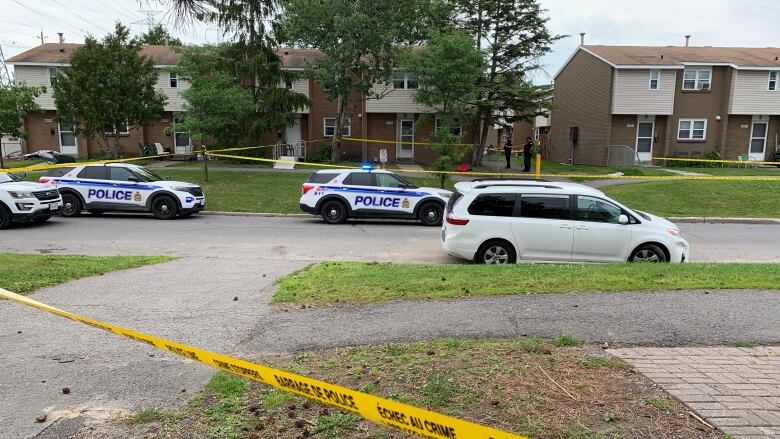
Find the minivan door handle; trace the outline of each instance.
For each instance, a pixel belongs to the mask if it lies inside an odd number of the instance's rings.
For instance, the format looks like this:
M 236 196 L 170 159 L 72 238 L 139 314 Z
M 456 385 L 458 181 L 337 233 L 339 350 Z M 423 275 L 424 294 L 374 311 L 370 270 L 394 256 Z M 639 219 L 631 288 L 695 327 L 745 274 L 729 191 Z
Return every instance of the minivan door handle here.
M 574 229 L 578 230 L 582 230 L 583 231 L 590 230 L 590 228 L 585 226 L 579 226 Z

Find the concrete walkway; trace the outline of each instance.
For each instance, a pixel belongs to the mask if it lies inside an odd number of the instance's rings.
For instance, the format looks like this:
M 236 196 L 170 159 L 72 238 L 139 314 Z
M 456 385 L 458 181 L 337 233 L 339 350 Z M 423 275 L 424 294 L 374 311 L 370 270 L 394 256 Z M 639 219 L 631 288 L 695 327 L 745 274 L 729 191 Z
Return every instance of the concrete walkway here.
M 681 400 L 709 423 L 726 433 L 741 439 L 780 438 L 780 347 L 737 348 L 733 347 L 705 348 L 699 347 L 679 348 L 632 348 L 607 351 L 625 360 L 665 390 Z

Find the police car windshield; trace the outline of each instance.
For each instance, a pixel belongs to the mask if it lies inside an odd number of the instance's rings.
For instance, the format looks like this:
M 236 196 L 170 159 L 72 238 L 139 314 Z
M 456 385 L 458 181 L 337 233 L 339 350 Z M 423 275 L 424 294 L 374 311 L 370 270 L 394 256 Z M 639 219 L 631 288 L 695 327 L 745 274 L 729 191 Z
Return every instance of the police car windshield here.
M 12 174 L 4 172 L 0 173 L 0 184 L 5 183 L 19 181 L 19 179 L 15 176 Z
M 133 168 L 133 172 L 144 181 L 149 182 L 160 181 L 165 179 L 147 168 L 143 167 L 138 167 L 134 169 Z

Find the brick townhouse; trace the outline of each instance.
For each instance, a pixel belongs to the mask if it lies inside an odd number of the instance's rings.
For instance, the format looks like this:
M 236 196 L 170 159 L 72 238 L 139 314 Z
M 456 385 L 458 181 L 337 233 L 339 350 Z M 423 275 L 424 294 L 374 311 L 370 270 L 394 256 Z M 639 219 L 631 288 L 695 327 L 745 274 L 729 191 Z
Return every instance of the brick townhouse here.
M 672 46 L 658 47 L 581 45 L 555 76 L 554 105 L 551 117 L 549 156 L 555 161 L 597 165 L 620 165 L 628 149 L 636 151 L 641 161 L 648 161 L 653 157 L 675 157 L 702 158 L 716 152 L 722 158 L 734 160 L 741 156 L 757 161 L 769 159 L 777 146 L 780 129 L 780 48 L 749 48 Z
M 348 160 L 377 160 L 381 149 L 387 149 L 389 161 L 430 162 L 436 155 L 427 147 L 410 143 L 428 141 L 438 119 L 432 114 L 421 123 L 417 121 L 432 109 L 419 107 L 412 99 L 418 85 L 417 78 L 400 70 L 390 85 L 377 84 L 368 98 L 356 93 L 351 95 L 346 107 L 348 119 L 343 134 L 350 137 L 393 141 L 389 144 L 347 140 L 343 144 L 343 157 Z M 46 43 L 10 58 L 7 63 L 14 65 L 17 83 L 47 86 L 47 91 L 36 100 L 44 111 L 28 115 L 24 125 L 30 136 L 22 146 L 24 153 L 46 148 L 81 157 L 91 156 L 99 150 L 97 140 L 74 136 L 72 124 L 58 123 L 50 83 L 51 74 L 58 68 L 68 63 L 71 55 L 80 44 Z M 151 58 L 160 74 L 156 87 L 167 96 L 165 112 L 159 119 L 143 127 L 131 127 L 120 136 L 121 151 L 124 156 L 138 155 L 143 142 L 159 143 L 165 148 L 179 154 L 191 151 L 193 146 L 188 133 L 175 130 L 184 102 L 179 94 L 189 86 L 186 80 L 164 70 L 177 62 L 179 55 L 170 46 L 143 46 L 141 55 Z M 261 139 L 262 144 L 273 144 L 283 137 L 291 146 L 307 141 L 320 141 L 306 144 L 306 152 L 294 152 L 302 156 L 328 144 L 334 133 L 336 101 L 328 101 L 322 88 L 312 78 L 302 78 L 284 85 L 310 98 L 311 106 L 301 110 L 293 123 L 282 132 L 267 132 Z M 283 49 L 278 51 L 285 69 L 302 72 L 306 65 L 322 55 L 319 51 L 311 49 Z M 506 140 L 513 130 L 496 128 L 489 133 L 488 143 L 496 144 Z M 457 130 L 464 130 L 464 139 L 472 139 L 468 126 Z

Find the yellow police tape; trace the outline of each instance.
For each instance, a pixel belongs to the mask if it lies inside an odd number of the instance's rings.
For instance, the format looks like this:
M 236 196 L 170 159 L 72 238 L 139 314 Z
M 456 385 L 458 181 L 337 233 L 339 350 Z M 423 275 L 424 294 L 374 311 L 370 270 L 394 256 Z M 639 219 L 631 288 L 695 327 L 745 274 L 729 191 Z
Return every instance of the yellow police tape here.
M 668 161 L 698 162 L 705 163 L 727 163 L 731 164 L 752 165 L 780 165 L 780 162 L 764 161 L 751 161 L 729 160 L 707 159 L 693 159 L 685 158 L 663 157 L 652 157 L 651 160 Z
M 669 180 L 717 180 L 740 181 L 773 181 L 780 182 L 780 177 L 764 176 L 685 176 L 681 175 L 659 176 L 649 176 L 639 175 L 635 176 L 590 174 L 548 174 L 540 173 L 539 177 L 594 179 Z M 335 169 L 361 169 L 353 166 L 283 160 L 238 156 L 206 152 L 207 155 L 216 157 L 275 163 L 281 163 Z M 535 175 L 528 173 L 484 172 L 470 172 L 424 170 L 394 169 L 393 172 L 400 173 L 452 174 L 457 175 L 512 177 L 522 177 L 526 179 Z
M 135 157 L 123 159 L 103 160 L 90 161 L 86 162 L 65 163 L 45 165 L 34 165 L 16 168 L 0 168 L 0 172 L 13 173 L 38 171 L 68 167 L 89 165 L 111 163 L 117 163 L 165 157 L 169 157 L 171 154 L 162 154 L 159 155 Z M 188 153 L 180 155 L 191 155 L 195 153 Z
M 366 419 L 400 430 L 418 437 L 432 439 L 526 439 L 524 437 L 441 414 L 296 374 L 226 356 L 89 318 L 68 312 L 0 288 L 0 297 L 25 305 L 152 346 L 258 382 L 357 414 Z

